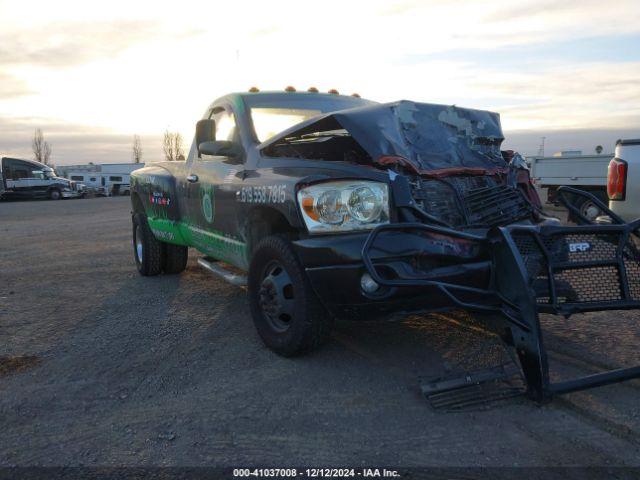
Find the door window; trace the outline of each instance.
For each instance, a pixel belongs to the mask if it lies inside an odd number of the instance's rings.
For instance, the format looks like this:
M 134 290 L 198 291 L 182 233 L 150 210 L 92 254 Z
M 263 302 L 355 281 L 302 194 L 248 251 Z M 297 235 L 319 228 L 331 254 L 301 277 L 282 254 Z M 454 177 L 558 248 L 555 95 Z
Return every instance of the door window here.
M 234 140 L 236 132 L 236 125 L 235 118 L 232 112 L 223 109 L 219 112 L 214 114 L 213 118 L 215 119 L 216 123 L 216 140 L 226 141 L 230 141 Z
M 33 177 L 32 175 L 33 164 L 17 160 L 11 160 L 7 163 L 9 163 L 7 175 L 7 179 L 15 180 L 19 180 Z

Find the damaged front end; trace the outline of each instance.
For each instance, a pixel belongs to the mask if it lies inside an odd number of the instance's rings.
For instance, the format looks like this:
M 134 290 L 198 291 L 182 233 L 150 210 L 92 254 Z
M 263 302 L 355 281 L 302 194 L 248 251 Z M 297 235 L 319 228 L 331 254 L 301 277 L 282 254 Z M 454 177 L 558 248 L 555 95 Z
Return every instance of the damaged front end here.
M 358 164 L 386 172 L 395 214 L 391 222 L 362 235 L 363 242 L 356 256 L 343 239 L 334 238 L 331 251 L 343 264 L 343 279 L 351 272 L 365 272 L 381 290 L 360 296 L 384 310 L 384 304 L 406 292 L 413 292 L 402 311 L 456 307 L 482 313 L 488 327 L 515 348 L 531 398 L 541 402 L 554 395 L 640 377 L 640 367 L 627 368 L 557 384 L 551 383 L 538 313 L 569 315 L 589 311 L 640 308 L 640 254 L 633 239 L 640 226 L 640 220 L 627 225 L 596 198 L 591 199 L 612 218 L 611 225 L 594 225 L 579 215 L 582 225 L 570 227 L 544 215 L 521 156 L 499 150 L 503 137 L 498 114 L 490 112 L 402 101 L 390 104 L 360 107 L 315 117 L 288 130 L 261 146 L 266 155 Z M 318 258 L 330 256 L 310 239 L 298 242 L 299 251 L 316 290 L 324 300 L 331 294 L 321 286 L 335 276 L 335 267 L 326 268 Z M 357 294 L 344 287 L 337 303 L 353 303 Z M 572 188 L 571 195 L 590 195 Z
M 599 207 L 608 212 L 616 223 L 609 225 L 588 224 L 575 226 L 516 224 L 493 228 L 483 235 L 473 235 L 449 228 L 423 223 L 400 223 L 381 226 L 371 232 L 362 250 L 362 258 L 368 274 L 383 288 L 435 288 L 448 298 L 452 305 L 486 315 L 487 326 L 516 350 L 530 397 L 538 401 L 548 400 L 554 395 L 600 386 L 640 377 L 640 367 L 630 367 L 554 384 L 550 382 L 547 358 L 538 313 L 560 314 L 568 318 L 572 314 L 592 311 L 640 309 L 640 254 L 633 239 L 640 227 L 640 219 L 627 225 L 599 202 Z M 425 252 L 397 242 L 397 235 L 401 232 L 408 236 L 436 237 L 451 248 L 463 241 L 467 248 L 487 252 L 489 260 L 484 284 L 471 285 L 425 274 L 398 275 L 399 269 L 395 269 L 391 276 L 382 255 L 413 265 Z M 581 195 L 580 191 L 572 190 L 572 195 Z M 388 236 L 396 236 L 392 242 Z

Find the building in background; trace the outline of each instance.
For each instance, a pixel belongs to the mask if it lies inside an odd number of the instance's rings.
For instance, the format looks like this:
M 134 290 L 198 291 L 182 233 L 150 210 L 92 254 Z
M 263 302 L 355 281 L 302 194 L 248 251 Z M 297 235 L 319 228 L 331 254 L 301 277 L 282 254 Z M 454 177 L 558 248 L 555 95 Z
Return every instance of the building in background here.
M 88 188 L 99 194 L 110 195 L 117 195 L 128 194 L 130 191 L 130 175 L 132 171 L 144 167 L 144 163 L 114 163 L 110 164 L 99 164 L 65 165 L 56 168 L 58 175 L 83 184 Z

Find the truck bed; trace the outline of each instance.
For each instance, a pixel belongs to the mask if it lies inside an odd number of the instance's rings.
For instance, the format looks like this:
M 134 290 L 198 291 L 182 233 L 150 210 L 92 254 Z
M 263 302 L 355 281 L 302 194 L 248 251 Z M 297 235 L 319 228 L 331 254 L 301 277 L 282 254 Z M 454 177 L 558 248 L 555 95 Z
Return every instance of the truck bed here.
M 597 155 L 599 156 L 559 157 L 533 157 L 530 159 L 531 163 L 531 175 L 537 185 L 542 187 L 563 185 L 572 186 L 606 186 L 608 164 L 612 157 L 611 155 Z

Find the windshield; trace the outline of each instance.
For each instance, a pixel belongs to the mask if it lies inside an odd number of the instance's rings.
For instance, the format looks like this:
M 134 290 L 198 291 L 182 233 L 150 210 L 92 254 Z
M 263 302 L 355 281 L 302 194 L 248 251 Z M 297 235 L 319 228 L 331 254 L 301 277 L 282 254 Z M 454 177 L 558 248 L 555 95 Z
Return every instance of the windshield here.
M 255 132 L 259 142 L 263 142 L 271 138 L 280 132 L 290 127 L 322 113 L 321 110 L 286 108 L 273 108 L 264 107 L 260 108 L 251 108 L 251 116 L 253 123 Z
M 312 117 L 325 113 L 331 112 L 374 104 L 374 102 L 357 97 L 336 95 L 296 93 L 264 92 L 245 96 L 243 100 L 253 122 L 255 133 L 259 141 L 263 142 L 285 130 Z

